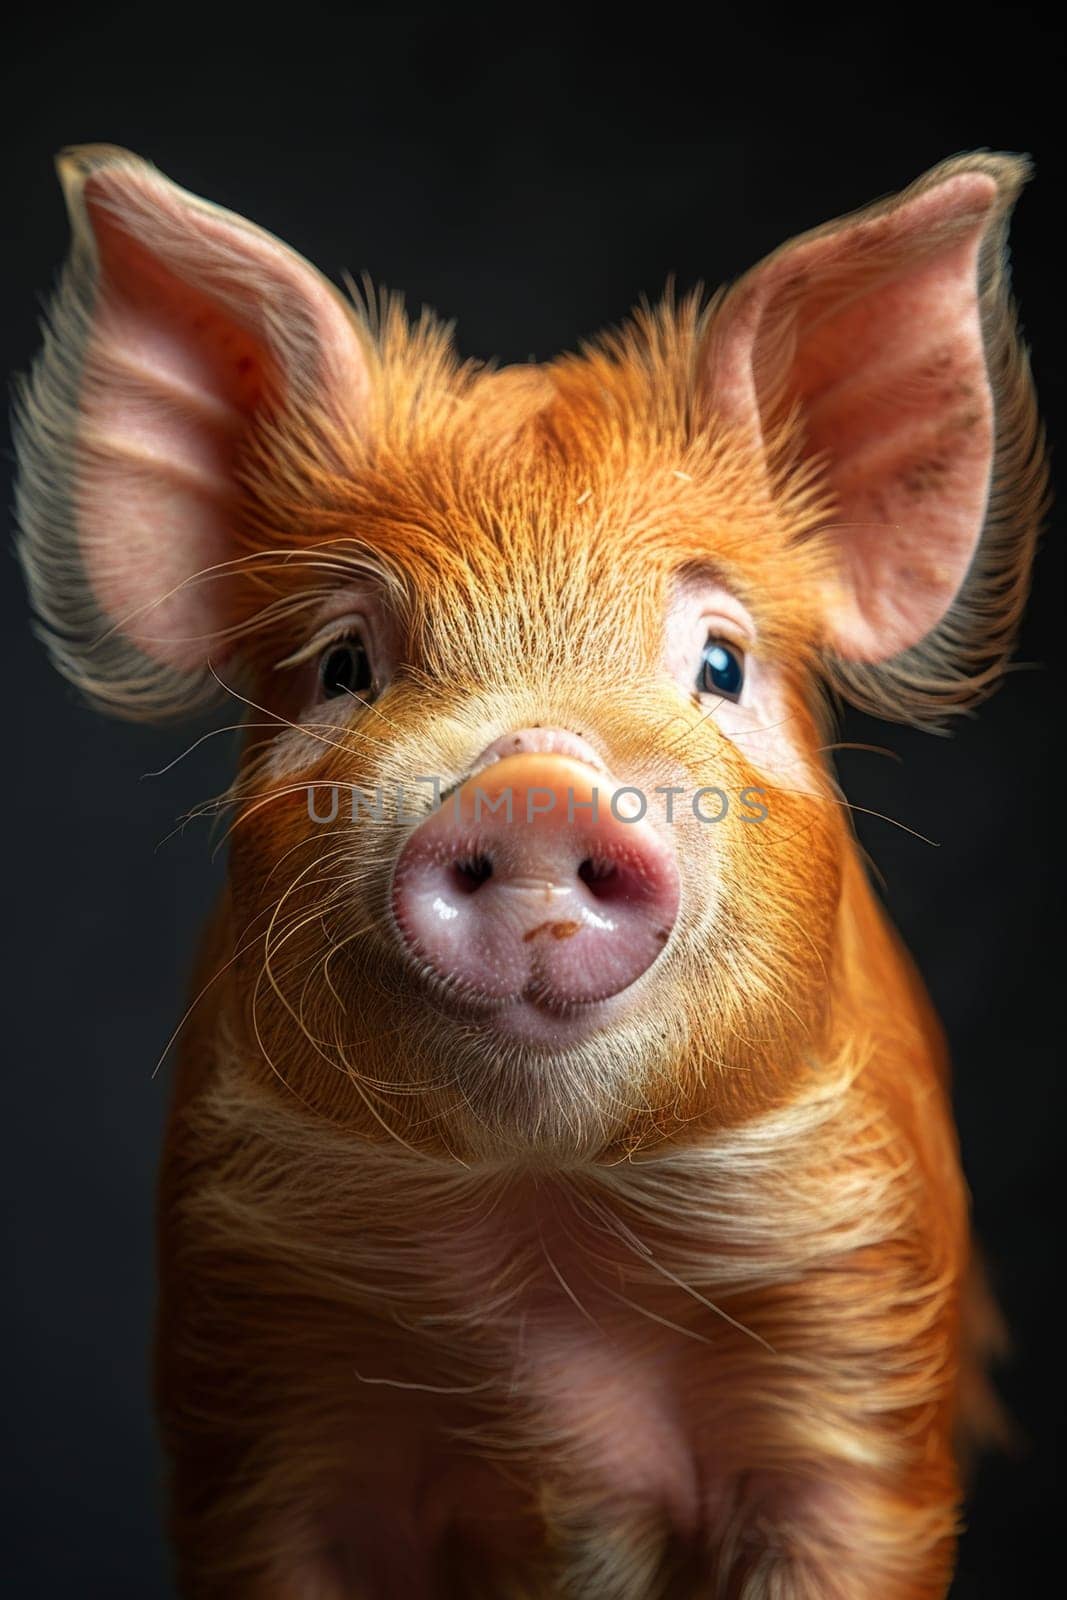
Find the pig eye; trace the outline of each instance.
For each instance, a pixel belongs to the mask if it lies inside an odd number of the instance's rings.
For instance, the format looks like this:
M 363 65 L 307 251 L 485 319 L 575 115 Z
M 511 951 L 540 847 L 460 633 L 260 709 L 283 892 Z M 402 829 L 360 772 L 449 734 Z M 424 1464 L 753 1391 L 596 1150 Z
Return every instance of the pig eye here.
M 329 699 L 348 694 L 367 699 L 374 691 L 374 679 L 368 654 L 358 635 L 333 641 L 322 653 L 319 663 L 319 676 L 323 697 Z
M 739 698 L 744 682 L 744 653 L 737 647 L 714 637 L 708 639 L 703 650 L 697 682 L 698 691 L 734 701 Z

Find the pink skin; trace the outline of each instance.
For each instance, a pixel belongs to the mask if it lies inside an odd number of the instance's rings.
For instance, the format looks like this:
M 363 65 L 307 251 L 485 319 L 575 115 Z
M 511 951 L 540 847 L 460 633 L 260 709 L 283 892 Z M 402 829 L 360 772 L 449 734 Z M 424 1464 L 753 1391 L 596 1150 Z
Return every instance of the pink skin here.
M 409 836 L 396 865 L 391 896 L 396 925 L 413 956 L 461 998 L 520 1018 L 533 1011 L 544 1021 L 567 1018 L 627 990 L 653 964 L 669 938 L 679 907 L 679 874 L 670 844 L 645 820 L 626 820 L 640 807 L 635 794 L 623 795 L 590 747 L 574 734 L 533 728 L 510 734 L 492 744 L 475 764 L 471 775 Z

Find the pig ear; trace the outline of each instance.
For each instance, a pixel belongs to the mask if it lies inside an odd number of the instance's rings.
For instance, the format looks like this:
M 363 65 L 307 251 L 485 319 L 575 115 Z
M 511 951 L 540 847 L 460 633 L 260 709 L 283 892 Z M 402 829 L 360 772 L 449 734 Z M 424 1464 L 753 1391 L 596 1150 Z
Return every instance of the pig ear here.
M 817 470 L 828 506 L 820 536 L 830 547 L 835 578 L 826 587 L 821 622 L 831 675 L 847 696 L 883 717 L 930 722 L 983 696 L 1004 668 L 1026 593 L 1033 544 L 1044 504 L 1043 458 L 1026 355 L 1017 338 L 1007 284 L 1005 244 L 1008 214 L 1029 169 L 1022 158 L 981 153 L 944 162 L 899 196 L 803 235 L 768 258 L 735 285 L 712 313 L 699 374 L 704 404 L 717 421 L 730 424 L 764 454 L 771 476 Z
M 44 349 L 17 402 L 18 510 L 23 561 L 43 631 L 57 666 L 93 699 L 128 716 L 184 713 L 214 689 L 213 668 L 228 657 L 233 603 L 232 563 L 252 553 L 238 539 L 241 469 L 262 429 L 291 426 L 308 449 L 327 449 L 361 423 L 369 393 L 368 353 L 355 313 L 309 264 L 265 231 L 178 188 L 149 164 L 118 148 L 91 145 L 63 153 L 58 164 L 72 226 L 72 249 L 45 331 Z

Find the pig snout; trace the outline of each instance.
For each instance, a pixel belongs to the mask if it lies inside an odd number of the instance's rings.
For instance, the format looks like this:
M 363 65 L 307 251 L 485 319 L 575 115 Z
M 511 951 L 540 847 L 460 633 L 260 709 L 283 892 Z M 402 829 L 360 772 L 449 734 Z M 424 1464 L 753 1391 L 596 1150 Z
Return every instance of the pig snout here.
M 561 1014 L 626 991 L 654 962 L 668 940 L 679 906 L 679 875 L 672 847 L 645 819 L 634 820 L 635 795 L 622 792 L 579 738 L 539 730 L 507 736 L 486 752 L 487 762 L 450 795 L 408 838 L 395 867 L 392 896 L 394 919 L 404 942 L 417 959 L 464 997 L 483 1003 L 525 1002 L 540 1010 Z

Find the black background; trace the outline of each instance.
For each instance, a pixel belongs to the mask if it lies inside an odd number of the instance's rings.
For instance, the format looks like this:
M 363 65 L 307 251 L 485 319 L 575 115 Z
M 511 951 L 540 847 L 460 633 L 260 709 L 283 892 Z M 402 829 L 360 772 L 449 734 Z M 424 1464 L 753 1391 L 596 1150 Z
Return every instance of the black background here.
M 464 354 L 543 358 L 624 314 L 643 291 L 728 279 L 788 235 L 899 187 L 944 155 L 979 146 L 1030 151 L 1038 166 L 1013 230 L 1015 284 L 1053 443 L 1063 414 L 1062 38 L 1021 11 L 970 11 L 956 25 L 879 10 L 832 22 L 741 6 L 690 23 L 667 12 L 609 24 L 556 14 L 523 31 L 500 17 L 334 15 L 305 3 L 277 14 L 129 7 L 62 18 L 39 6 L 6 26 L 3 360 L 5 370 L 24 370 L 36 347 L 39 306 L 66 248 L 66 227 L 50 157 L 64 143 L 104 139 L 134 147 L 178 181 L 278 232 L 330 274 L 361 270 L 456 319 Z M 224 786 L 234 751 L 231 734 L 208 741 L 164 777 L 142 776 L 175 758 L 200 729 L 143 730 L 101 720 L 77 705 L 31 636 L 18 571 L 10 558 L 1 567 L 6 698 L 4 867 L 8 1054 L 3 1081 L 4 1174 L 12 1239 L 2 1372 L 12 1427 L 0 1583 L 9 1595 L 151 1597 L 170 1594 L 147 1384 L 153 1185 L 169 1075 L 152 1070 L 180 1011 L 195 938 L 220 874 L 204 824 L 161 843 L 187 807 Z M 953 1040 L 960 1128 L 977 1217 L 1017 1348 L 1001 1385 L 1029 1442 L 1019 1460 L 988 1462 L 972 1500 L 954 1597 L 1022 1596 L 1060 1536 L 1052 1483 L 1061 1386 L 1056 1276 L 1059 1120 L 1054 1052 L 1062 1011 L 1056 847 L 1063 823 L 1056 757 L 1062 689 L 1062 545 L 1052 519 L 1014 672 L 991 703 L 946 741 L 849 716 L 843 736 L 886 746 L 902 761 L 853 751 L 839 763 L 849 797 L 940 842 L 936 848 L 862 813 L 857 830 L 885 877 L 888 906 L 916 953 Z

